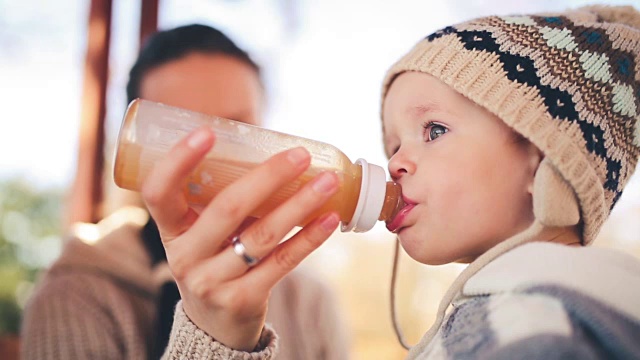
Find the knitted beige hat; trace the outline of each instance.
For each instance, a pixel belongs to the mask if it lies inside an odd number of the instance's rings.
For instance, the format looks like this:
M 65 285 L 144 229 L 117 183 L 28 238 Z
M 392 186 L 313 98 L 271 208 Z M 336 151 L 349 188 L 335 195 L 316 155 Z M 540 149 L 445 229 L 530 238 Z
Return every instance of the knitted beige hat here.
M 547 191 L 546 200 L 554 204 L 536 205 L 536 196 L 534 188 L 534 206 L 537 219 L 546 214 L 543 225 L 558 226 L 583 221 L 583 241 L 587 244 L 594 240 L 636 166 L 640 149 L 640 14 L 633 7 L 590 6 L 562 13 L 524 16 L 485 17 L 442 29 L 421 41 L 389 70 L 383 85 L 383 101 L 391 83 L 400 74 L 407 71 L 424 72 L 436 77 L 473 101 L 486 108 L 536 145 L 546 156 L 539 172 L 541 176 L 556 176 L 562 184 L 555 184 L 552 188 L 565 189 L 571 199 L 577 197 L 580 213 L 565 219 L 554 218 L 567 213 L 566 194 L 561 199 Z M 543 189 L 550 180 L 539 180 L 536 186 Z

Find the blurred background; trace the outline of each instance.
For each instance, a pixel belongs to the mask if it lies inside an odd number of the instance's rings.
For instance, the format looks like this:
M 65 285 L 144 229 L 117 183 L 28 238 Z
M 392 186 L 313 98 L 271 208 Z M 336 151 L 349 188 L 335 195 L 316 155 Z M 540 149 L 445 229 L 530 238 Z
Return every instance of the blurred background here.
M 418 40 L 446 25 L 482 15 L 561 10 L 593 2 L 578 0 L 450 0 L 446 1 L 318 0 L 159 0 L 157 26 L 161 29 L 197 22 L 219 27 L 249 52 L 262 67 L 269 96 L 266 127 L 331 143 L 344 151 L 353 160 L 361 156 L 378 165 L 387 165 L 382 149 L 379 116 L 380 85 L 386 69 Z M 63 242 L 62 223 L 66 215 L 66 200 L 72 191 L 80 145 L 87 130 L 81 126 L 91 109 L 87 104 L 85 68 L 88 46 L 90 0 L 0 0 L 0 253 L 0 359 L 16 346 L 21 312 L 39 274 L 58 256 Z M 380 224 L 367 234 L 337 234 L 302 265 L 320 274 L 336 290 L 351 332 L 354 359 L 401 359 L 406 354 L 394 337 L 389 308 L 389 291 L 395 238 Z M 124 88 L 139 45 L 142 0 L 113 0 L 104 128 L 106 159 L 112 158 L 110 153 L 126 104 Z M 438 302 L 462 265 L 432 267 L 419 265 L 403 254 L 399 271 L 398 300 L 400 325 L 411 343 L 415 343 L 431 324 Z M 595 246 L 616 247 L 640 257 L 640 175 L 635 174 Z M 108 162 L 103 181 L 106 194 L 112 190 Z M 638 0 L 618 1 L 610 0 L 599 3 L 640 5 Z

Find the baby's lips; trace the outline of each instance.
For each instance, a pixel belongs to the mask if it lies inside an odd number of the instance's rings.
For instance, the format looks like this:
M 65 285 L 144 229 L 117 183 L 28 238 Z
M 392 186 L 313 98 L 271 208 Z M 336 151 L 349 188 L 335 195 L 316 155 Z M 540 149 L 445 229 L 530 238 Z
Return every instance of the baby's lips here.
M 415 203 L 410 202 L 412 201 L 407 201 L 402 209 L 397 213 L 395 217 L 386 223 L 386 226 L 389 231 L 393 233 L 396 233 L 402 225 L 407 214 L 415 207 Z

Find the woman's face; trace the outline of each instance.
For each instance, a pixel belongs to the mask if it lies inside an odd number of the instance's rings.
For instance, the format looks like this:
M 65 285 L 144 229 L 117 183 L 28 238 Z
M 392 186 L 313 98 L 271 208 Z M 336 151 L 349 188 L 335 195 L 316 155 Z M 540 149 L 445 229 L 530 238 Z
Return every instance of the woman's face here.
M 144 75 L 140 88 L 141 98 L 206 114 L 230 119 L 260 126 L 264 98 L 263 89 L 256 71 L 244 62 L 228 55 L 220 54 L 211 54 L 194 52 L 184 57 L 153 68 Z

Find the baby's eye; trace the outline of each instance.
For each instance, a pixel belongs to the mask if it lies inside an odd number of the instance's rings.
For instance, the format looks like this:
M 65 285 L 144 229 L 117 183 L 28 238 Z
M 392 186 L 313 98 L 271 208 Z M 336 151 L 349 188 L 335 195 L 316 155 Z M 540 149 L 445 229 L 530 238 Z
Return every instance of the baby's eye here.
M 424 130 L 424 140 L 427 142 L 435 140 L 449 131 L 445 126 L 436 123 L 430 122 L 423 124 Z

